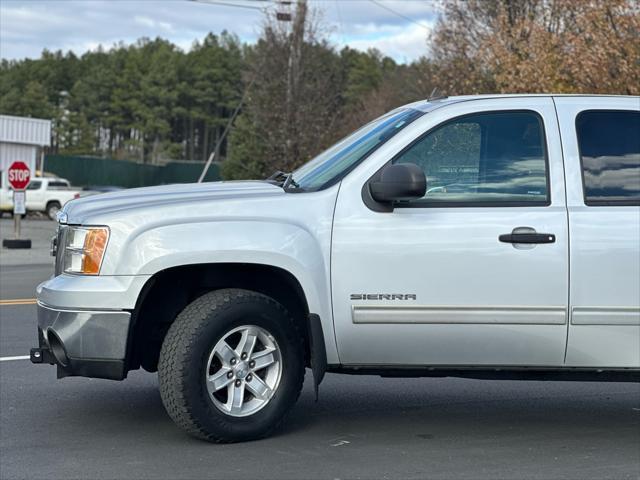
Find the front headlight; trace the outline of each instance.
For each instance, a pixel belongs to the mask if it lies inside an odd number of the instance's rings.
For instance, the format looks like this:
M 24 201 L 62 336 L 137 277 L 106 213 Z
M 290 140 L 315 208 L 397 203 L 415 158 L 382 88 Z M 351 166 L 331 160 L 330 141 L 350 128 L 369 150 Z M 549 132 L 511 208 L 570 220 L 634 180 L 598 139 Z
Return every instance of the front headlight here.
M 65 236 L 62 267 L 65 273 L 92 275 L 98 275 L 99 273 L 109 237 L 109 229 L 106 227 L 80 227 L 68 226 Z

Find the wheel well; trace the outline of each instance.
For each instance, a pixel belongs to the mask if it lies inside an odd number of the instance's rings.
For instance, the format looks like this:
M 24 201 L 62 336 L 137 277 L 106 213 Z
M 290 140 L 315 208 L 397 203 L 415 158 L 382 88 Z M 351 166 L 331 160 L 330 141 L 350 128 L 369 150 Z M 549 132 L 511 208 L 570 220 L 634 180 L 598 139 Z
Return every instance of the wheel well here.
M 49 200 L 46 205 L 46 209 L 47 208 L 53 204 L 57 204 L 60 208 L 61 204 L 62 203 L 57 200 Z
M 181 266 L 168 269 L 154 275 L 146 284 L 138 300 L 134 314 L 127 355 L 127 366 L 129 370 L 141 367 L 150 372 L 156 371 L 161 347 L 166 333 L 177 316 L 187 305 L 200 296 L 210 291 L 226 288 L 241 288 L 258 292 L 271 297 L 283 305 L 300 325 L 300 330 L 305 337 L 306 362 L 309 366 L 308 328 L 307 319 L 309 312 L 303 289 L 297 279 L 286 270 L 272 266 L 256 264 L 230 264 L 225 263 Z

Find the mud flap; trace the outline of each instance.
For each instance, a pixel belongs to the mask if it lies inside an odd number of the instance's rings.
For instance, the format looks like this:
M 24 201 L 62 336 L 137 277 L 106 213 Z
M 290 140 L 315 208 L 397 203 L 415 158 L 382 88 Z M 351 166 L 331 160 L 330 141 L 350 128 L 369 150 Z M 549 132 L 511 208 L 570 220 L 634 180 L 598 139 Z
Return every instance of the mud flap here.
M 310 314 L 308 318 L 309 325 L 308 326 L 309 337 L 310 359 L 312 374 L 313 374 L 316 403 L 318 400 L 318 388 L 324 377 L 327 366 L 327 362 L 325 342 L 320 317 L 316 314 Z

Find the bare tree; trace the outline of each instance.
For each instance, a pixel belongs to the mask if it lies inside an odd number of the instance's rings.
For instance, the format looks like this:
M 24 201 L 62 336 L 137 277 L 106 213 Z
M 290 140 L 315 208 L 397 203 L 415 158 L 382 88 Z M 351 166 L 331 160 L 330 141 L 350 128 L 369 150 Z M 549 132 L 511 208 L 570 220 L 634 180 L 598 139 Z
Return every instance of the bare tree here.
M 514 92 L 551 92 L 636 93 L 640 92 L 640 27 L 639 4 L 633 0 L 451 0 L 445 4 L 444 13 L 433 35 L 431 47 L 434 61 L 438 66 L 438 81 L 451 93 Z
M 305 0 L 298 0 L 291 23 L 278 21 L 275 15 L 269 15 L 266 19 L 261 37 L 255 46 L 248 53 L 249 70 L 247 74 L 248 83 L 252 83 L 243 112 L 232 135 L 230 158 L 223 167 L 225 176 L 234 178 L 264 176 L 276 170 L 288 171 L 294 169 L 327 146 L 336 136 L 335 121 L 340 111 L 341 75 L 338 61 L 334 51 L 318 32 L 318 19 L 308 8 Z

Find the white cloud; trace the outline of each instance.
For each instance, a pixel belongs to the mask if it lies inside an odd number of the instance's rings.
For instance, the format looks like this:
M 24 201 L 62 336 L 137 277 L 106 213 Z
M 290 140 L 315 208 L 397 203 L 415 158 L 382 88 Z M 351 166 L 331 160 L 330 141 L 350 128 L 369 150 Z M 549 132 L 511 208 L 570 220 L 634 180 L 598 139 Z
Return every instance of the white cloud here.
M 370 39 L 359 39 L 355 38 L 346 43 L 352 48 L 365 51 L 370 48 L 374 48 L 395 59 L 400 62 L 409 62 L 427 54 L 427 38 L 428 32 L 423 28 L 417 25 L 411 25 L 404 28 L 400 28 L 392 32 L 378 38 Z
M 187 50 L 195 40 L 201 40 L 208 32 L 219 33 L 226 30 L 238 35 L 241 40 L 252 43 L 257 39 L 264 16 L 260 11 L 180 0 L 104 0 L 78 1 L 31 0 L 27 2 L 14 0 L 0 0 L 0 57 L 5 58 L 37 58 L 43 50 L 71 49 L 80 54 L 101 44 L 107 48 L 121 41 L 129 43 L 141 37 L 164 37 Z M 378 1 L 393 11 L 382 8 L 369 0 L 310 0 L 311 7 L 320 11 L 329 29 L 330 39 L 338 48 L 346 45 L 363 50 L 376 48 L 399 61 L 411 61 L 425 53 L 428 30 L 402 17 L 407 17 L 428 27 L 433 25 L 437 12 L 437 4 L 432 1 Z M 223 0 L 228 4 L 238 0 Z M 273 2 L 264 2 L 274 8 Z
M 134 22 L 139 25 L 146 28 L 154 29 L 158 29 L 167 32 L 172 32 L 174 31 L 173 27 L 170 23 L 161 21 L 157 21 L 145 16 L 136 15 L 134 18 Z

